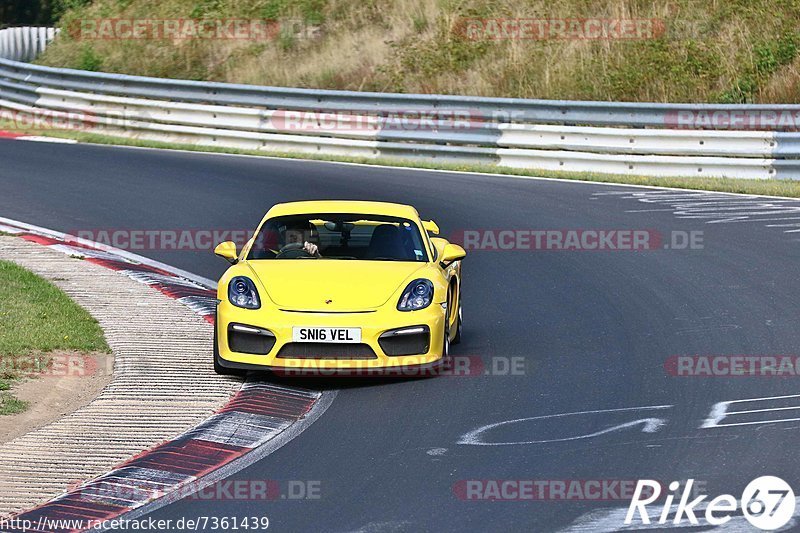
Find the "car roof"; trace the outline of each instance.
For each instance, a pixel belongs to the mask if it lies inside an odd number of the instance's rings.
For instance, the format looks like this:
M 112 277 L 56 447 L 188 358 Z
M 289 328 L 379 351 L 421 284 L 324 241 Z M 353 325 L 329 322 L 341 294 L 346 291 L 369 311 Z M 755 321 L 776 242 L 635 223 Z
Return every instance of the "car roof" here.
M 302 214 L 321 214 L 334 213 L 382 215 L 414 220 L 420 218 L 414 207 L 408 205 L 385 202 L 363 201 L 317 200 L 315 201 L 303 201 L 283 203 L 274 205 L 267 213 L 265 218 L 271 218 L 279 216 Z

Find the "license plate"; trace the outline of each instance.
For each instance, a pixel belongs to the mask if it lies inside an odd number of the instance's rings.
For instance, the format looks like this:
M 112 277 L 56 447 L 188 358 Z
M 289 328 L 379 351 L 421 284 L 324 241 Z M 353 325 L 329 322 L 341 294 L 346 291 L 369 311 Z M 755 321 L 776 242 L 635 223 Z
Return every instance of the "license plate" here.
M 318 327 L 293 327 L 293 342 L 343 343 L 361 343 L 361 328 L 340 328 Z

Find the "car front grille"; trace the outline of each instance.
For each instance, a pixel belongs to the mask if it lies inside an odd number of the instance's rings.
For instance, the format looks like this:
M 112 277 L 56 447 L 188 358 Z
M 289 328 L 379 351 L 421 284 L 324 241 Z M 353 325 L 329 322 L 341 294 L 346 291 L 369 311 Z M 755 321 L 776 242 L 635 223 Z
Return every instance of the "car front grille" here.
M 363 360 L 376 359 L 377 355 L 369 345 L 363 343 L 351 344 L 321 343 L 296 343 L 294 342 L 285 344 L 278 353 L 277 358 L 312 359 L 328 359 L 339 360 L 356 359 Z

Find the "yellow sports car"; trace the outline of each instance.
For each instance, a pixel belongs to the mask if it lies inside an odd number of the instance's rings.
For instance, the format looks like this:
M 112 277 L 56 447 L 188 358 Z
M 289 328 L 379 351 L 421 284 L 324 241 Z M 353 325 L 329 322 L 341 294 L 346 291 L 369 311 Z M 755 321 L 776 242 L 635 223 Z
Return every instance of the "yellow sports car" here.
M 237 374 L 249 370 L 279 370 L 295 372 L 351 373 L 406 369 L 425 370 L 438 367 L 448 359 L 450 343 L 459 343 L 462 330 L 461 293 L 461 260 L 467 255 L 462 247 L 433 236 L 440 232 L 434 221 L 422 221 L 412 206 L 389 203 L 357 201 L 304 201 L 276 205 L 267 212 L 254 235 L 238 254 L 234 242 L 223 242 L 216 247 L 215 253 L 233 263 L 219 281 L 214 344 L 214 368 L 219 374 Z

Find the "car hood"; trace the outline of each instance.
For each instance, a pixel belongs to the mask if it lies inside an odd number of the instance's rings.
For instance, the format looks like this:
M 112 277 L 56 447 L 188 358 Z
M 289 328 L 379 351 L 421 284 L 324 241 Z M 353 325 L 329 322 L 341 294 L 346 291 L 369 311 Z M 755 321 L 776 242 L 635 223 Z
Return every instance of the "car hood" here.
M 416 272 L 425 268 L 426 264 L 419 262 L 405 262 L 315 259 L 277 260 L 264 260 L 248 261 L 247 264 L 270 299 L 280 308 L 288 310 L 334 312 L 367 310 L 379 307 L 386 303 L 405 282 Z

